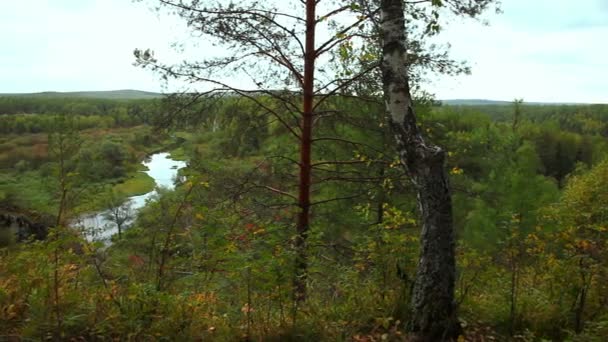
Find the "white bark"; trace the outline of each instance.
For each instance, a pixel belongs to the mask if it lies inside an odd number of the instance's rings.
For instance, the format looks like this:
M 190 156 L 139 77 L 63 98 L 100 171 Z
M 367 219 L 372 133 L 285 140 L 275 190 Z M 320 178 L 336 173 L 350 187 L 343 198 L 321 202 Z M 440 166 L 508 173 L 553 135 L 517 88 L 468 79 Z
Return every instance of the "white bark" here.
M 386 108 L 402 162 L 417 189 L 422 222 L 420 258 L 412 295 L 412 329 L 419 340 L 428 341 L 451 339 L 458 335 L 459 329 L 454 306 L 454 288 L 455 274 L 454 239 L 451 197 L 447 173 L 445 169 L 445 151 L 439 147 L 426 142 L 417 126 L 407 72 L 406 36 L 403 4 L 402 0 L 381 0 L 381 26 L 383 41 L 383 58 L 382 62 L 383 84 Z

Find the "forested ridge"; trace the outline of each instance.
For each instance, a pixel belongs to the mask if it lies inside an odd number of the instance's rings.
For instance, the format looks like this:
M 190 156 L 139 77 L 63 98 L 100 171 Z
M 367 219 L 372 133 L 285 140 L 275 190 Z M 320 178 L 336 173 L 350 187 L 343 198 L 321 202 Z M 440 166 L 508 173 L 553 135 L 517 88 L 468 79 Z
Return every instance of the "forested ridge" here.
M 409 314 L 407 299 L 415 272 L 418 243 L 418 218 L 413 190 L 386 144 L 381 104 L 348 98 L 332 100 L 328 106 L 342 107 L 344 117 L 325 121 L 318 129 L 324 134 L 338 134 L 360 144 L 329 143 L 316 153 L 317 161 L 343 160 L 327 168 L 315 179 L 317 204 L 314 208 L 310 247 L 309 297 L 294 324 L 291 294 L 291 218 L 294 213 L 288 199 L 269 189 L 289 189 L 292 171 L 288 133 L 243 98 L 233 97 L 199 102 L 209 115 L 194 127 L 175 127 L 170 130 L 185 140 L 180 146 L 166 142 L 176 157 L 188 159 L 187 178 L 173 190 L 161 191 L 138 215 L 137 221 L 109 246 L 84 239 L 71 229 L 51 230 L 48 239 L 16 244 L 3 232 L 2 277 L 2 329 L 6 336 L 53 336 L 59 316 L 62 336 L 91 338 L 106 336 L 144 338 L 175 336 L 233 340 L 247 337 L 260 340 L 296 338 L 312 340 L 404 338 Z M 458 279 L 455 293 L 466 339 L 493 336 L 498 339 L 602 340 L 605 333 L 605 228 L 606 138 L 605 106 L 531 106 L 517 104 L 504 108 L 433 106 L 431 102 L 418 108 L 425 133 L 443 146 L 448 146 L 448 167 L 454 190 L 454 214 L 457 237 Z M 64 130 L 83 143 L 66 158 L 76 172 L 70 182 L 73 186 L 94 180 L 101 184 L 120 181 L 119 155 L 136 154 L 125 166 L 137 164 L 147 140 L 160 135 L 150 133 L 151 126 L 139 126 L 73 129 L 63 121 L 89 116 L 112 117 L 111 110 L 106 114 L 36 114 L 31 117 L 55 123 L 47 134 L 10 131 L 3 143 L 6 155 L 15 155 L 9 145 L 22 140 L 18 148 L 28 149 L 41 143 L 52 152 L 52 136 Z M 3 167 L 2 206 L 14 210 L 57 212 L 58 156 L 27 152 Z M 38 177 L 49 184 L 43 207 L 35 200 Z M 70 212 L 96 199 L 97 195 L 79 197 Z M 58 304 L 52 300 L 55 286 L 61 294 Z M 61 247 L 56 265 L 51 259 L 57 246 Z M 158 101 L 140 103 L 152 109 Z M 56 270 L 59 282 L 51 281 Z
M 521 99 L 499 104 L 481 100 L 442 103 L 426 90 L 432 77 L 466 75 L 472 70 L 465 62 L 454 60 L 435 39 L 452 19 L 484 20 L 484 13 L 501 10 L 495 0 L 263 1 L 148 0 L 152 11 L 183 21 L 190 35 L 172 46 L 183 53 L 177 63 L 146 48 L 134 48 L 132 65 L 160 77 L 166 87 L 179 83 L 184 89 L 163 95 L 133 91 L 49 93 L 0 96 L 0 340 L 355 341 L 604 341 L 608 335 L 608 191 L 608 105 L 526 103 Z M 185 54 L 188 44 L 204 43 L 221 49 L 217 56 Z

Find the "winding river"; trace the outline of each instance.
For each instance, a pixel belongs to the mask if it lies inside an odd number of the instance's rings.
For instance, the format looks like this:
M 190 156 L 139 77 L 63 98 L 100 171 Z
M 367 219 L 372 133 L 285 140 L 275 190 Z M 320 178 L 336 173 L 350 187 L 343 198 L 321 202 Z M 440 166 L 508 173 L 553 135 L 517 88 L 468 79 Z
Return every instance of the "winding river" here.
M 147 167 L 148 171 L 140 171 L 146 173 L 154 179 L 157 187 L 162 187 L 173 188 L 173 183 L 179 169 L 186 167 L 186 162 L 170 159 L 169 153 L 164 152 L 154 154 L 148 157 L 142 164 Z M 102 211 L 82 216 L 75 222 L 74 226 L 82 230 L 89 240 L 100 240 L 105 242 L 109 242 L 112 235 L 116 234 L 118 230 L 115 223 L 105 218 L 109 211 Z M 146 200 L 154 195 L 157 192 L 154 190 L 143 195 L 130 197 L 132 214 L 135 217 L 138 210 L 146 205 Z M 125 226 L 129 225 L 133 222 L 127 222 Z

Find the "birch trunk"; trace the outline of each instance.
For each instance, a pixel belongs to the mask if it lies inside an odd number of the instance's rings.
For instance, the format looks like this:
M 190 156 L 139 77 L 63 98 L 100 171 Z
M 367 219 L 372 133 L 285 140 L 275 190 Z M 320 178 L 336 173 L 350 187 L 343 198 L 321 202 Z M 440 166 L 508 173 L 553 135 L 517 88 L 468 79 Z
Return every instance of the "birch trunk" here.
M 412 311 L 411 329 L 419 341 L 433 341 L 450 340 L 458 335 L 460 327 L 456 317 L 454 303 L 455 257 L 451 194 L 445 166 L 445 151 L 437 146 L 425 141 L 417 126 L 409 84 L 407 71 L 406 36 L 403 0 L 381 0 L 381 26 L 383 41 L 382 75 L 386 109 L 396 141 L 401 161 L 409 174 L 418 194 L 418 203 L 421 214 L 422 228 L 420 240 L 421 248 L 418 268 L 411 299 Z

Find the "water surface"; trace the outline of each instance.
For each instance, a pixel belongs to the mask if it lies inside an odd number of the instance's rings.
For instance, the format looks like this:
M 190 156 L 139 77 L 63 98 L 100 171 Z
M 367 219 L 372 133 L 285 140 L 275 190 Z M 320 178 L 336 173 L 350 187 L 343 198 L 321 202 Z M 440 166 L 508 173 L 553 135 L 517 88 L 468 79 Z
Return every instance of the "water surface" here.
M 185 161 L 178 161 L 170 159 L 169 153 L 162 152 L 149 156 L 142 164 L 149 169 L 146 171 L 140 171 L 146 173 L 154 179 L 157 187 L 174 188 L 174 181 L 178 174 L 178 170 L 186 166 Z M 111 236 L 117 233 L 118 229 L 115 223 L 106 219 L 105 216 L 109 211 L 101 211 L 95 213 L 82 216 L 75 222 L 74 226 L 82 230 L 89 240 L 102 240 L 109 243 Z M 146 204 L 146 200 L 156 194 L 156 189 L 143 195 L 130 197 L 132 213 L 135 218 L 138 211 Z M 133 222 L 127 222 L 123 227 L 130 225 Z

